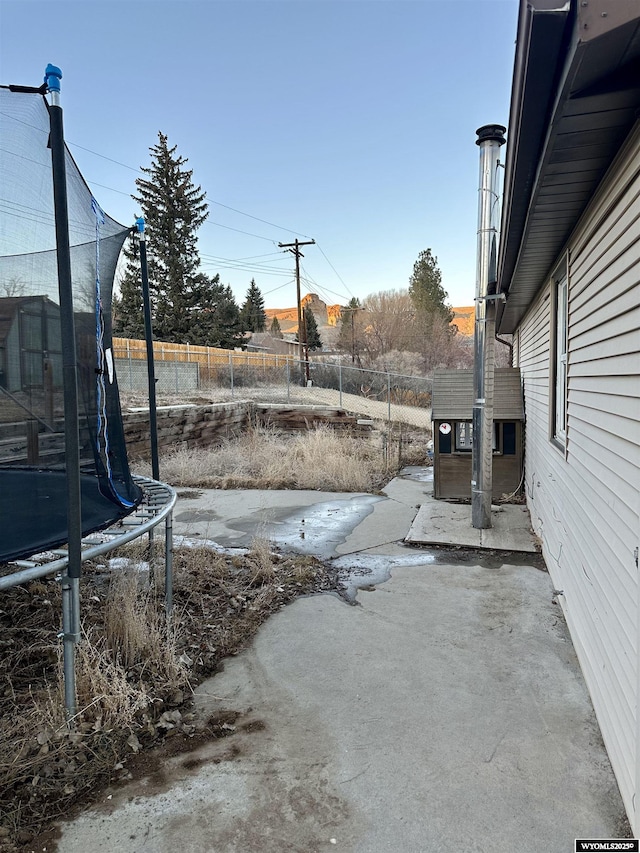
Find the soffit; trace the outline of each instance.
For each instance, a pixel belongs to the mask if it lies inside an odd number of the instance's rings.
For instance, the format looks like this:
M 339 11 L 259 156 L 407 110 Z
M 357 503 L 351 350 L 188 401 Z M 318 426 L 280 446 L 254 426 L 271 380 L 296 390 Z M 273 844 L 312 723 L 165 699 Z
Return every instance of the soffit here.
M 635 123 L 640 102 L 640 19 L 637 0 L 617 6 L 602 0 L 591 0 L 563 18 L 560 14 L 528 8 L 531 19 L 527 39 L 519 32 L 511 109 L 499 273 L 499 289 L 508 294 L 506 303 L 499 308 L 498 326 L 501 333 L 512 333 L 535 297 L 622 144 Z M 550 33 L 555 35 L 555 52 L 548 51 Z

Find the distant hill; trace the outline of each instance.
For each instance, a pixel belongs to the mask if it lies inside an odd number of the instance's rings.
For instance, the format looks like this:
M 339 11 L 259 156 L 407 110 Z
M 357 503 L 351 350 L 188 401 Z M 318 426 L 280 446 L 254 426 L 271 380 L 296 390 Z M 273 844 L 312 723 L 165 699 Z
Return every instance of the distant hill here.
M 459 333 L 466 336 L 473 336 L 475 328 L 475 306 L 471 306 L 469 307 L 464 307 L 452 308 L 454 315 L 451 325 L 457 326 Z
M 320 330 L 324 327 L 329 328 L 338 326 L 341 316 L 342 308 L 339 304 L 328 305 L 314 293 L 308 293 L 301 299 L 303 307 L 310 306 Z M 267 325 L 268 329 L 274 317 L 278 318 L 281 330 L 285 334 L 297 334 L 297 310 L 295 306 L 291 308 L 266 308 L 265 312 L 268 318 Z M 454 315 L 451 325 L 456 325 L 460 334 L 472 337 L 474 333 L 475 317 L 475 306 L 468 307 L 456 307 L 452 308 Z
M 337 326 L 341 313 L 341 305 L 328 305 L 314 293 L 307 293 L 301 300 L 303 308 L 310 307 L 313 313 L 319 328 Z M 267 329 L 275 316 L 277 318 L 281 329 L 284 334 L 297 334 L 297 309 L 295 307 L 280 309 L 264 309 L 267 316 Z

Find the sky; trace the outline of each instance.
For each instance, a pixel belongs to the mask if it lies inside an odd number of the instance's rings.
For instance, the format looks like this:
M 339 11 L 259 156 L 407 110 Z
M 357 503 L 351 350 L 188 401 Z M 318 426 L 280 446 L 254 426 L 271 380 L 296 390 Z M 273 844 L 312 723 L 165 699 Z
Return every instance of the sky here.
M 136 0 L 89 0 L 47 3 L 30 0 L 0 0 L 0 84 L 40 85 L 47 63 L 60 66 L 66 142 L 100 205 L 116 220 L 131 226 L 140 210 L 131 198 L 140 167 L 151 165 L 150 150 L 161 131 L 193 170 L 193 181 L 206 192 L 210 215 L 198 233 L 203 272 L 220 275 L 241 305 L 253 277 L 268 307 L 290 307 L 296 302 L 293 256 L 277 244 L 314 239 L 316 244 L 302 247 L 302 293 L 315 292 L 329 305 L 381 291 L 406 289 L 418 254 L 429 247 L 437 259 L 450 306 L 472 305 L 475 293 L 478 177 L 477 127 L 493 122 L 507 126 L 519 0 Z

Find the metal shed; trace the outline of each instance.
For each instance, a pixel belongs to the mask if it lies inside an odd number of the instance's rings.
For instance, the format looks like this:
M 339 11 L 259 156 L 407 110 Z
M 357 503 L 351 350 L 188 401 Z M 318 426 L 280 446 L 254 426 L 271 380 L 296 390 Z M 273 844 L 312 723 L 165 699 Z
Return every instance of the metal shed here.
M 432 396 L 432 417 L 434 428 L 434 498 L 466 500 L 471 499 L 473 387 L 473 370 L 437 370 L 434 374 Z M 495 372 L 494 393 L 494 438 L 492 492 L 493 499 L 498 500 L 502 495 L 516 492 L 519 488 L 522 474 L 524 441 L 524 408 L 520 371 L 516 368 L 497 368 Z

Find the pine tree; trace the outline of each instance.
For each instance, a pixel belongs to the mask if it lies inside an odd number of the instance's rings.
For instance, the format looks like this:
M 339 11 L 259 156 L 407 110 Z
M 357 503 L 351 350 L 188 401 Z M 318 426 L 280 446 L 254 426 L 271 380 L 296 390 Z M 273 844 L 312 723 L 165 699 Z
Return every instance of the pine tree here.
M 145 335 L 142 292 L 138 245 L 139 239 L 137 235 L 133 233 L 125 245 L 123 251 L 127 264 L 122 278 L 119 283 L 119 295 L 114 295 L 113 304 L 113 326 L 115 334 L 134 339 L 142 339 Z
M 201 274 L 197 280 L 197 287 L 193 290 L 198 303 L 201 307 L 192 315 L 189 338 L 189 343 L 231 349 L 242 344 L 242 327 L 239 310 L 230 286 L 221 284 L 219 274 L 211 278 Z
M 274 338 L 283 339 L 283 335 L 278 318 L 274 315 L 270 328 L 270 335 Z
M 185 169 L 186 159 L 176 153 L 177 146 L 169 147 L 167 136 L 159 132 L 159 143 L 150 148 L 152 164 L 140 170 L 148 177 L 136 179 L 138 194 L 132 197 L 140 206 L 145 220 L 150 295 L 154 333 L 158 339 L 176 342 L 190 342 L 194 316 L 209 306 L 201 301 L 204 281 L 198 270 L 200 265 L 196 233 L 208 215 L 205 193 L 192 182 L 192 170 Z M 140 286 L 136 260 L 129 254 L 127 268 L 121 286 L 121 295 L 117 305 L 117 331 L 123 334 L 126 329 L 132 330 L 141 328 L 141 298 L 138 294 Z
M 409 281 L 409 294 L 416 309 L 421 312 L 427 318 L 433 318 L 438 317 L 450 323 L 453 318 L 453 313 L 450 308 L 445 302 L 448 296 L 441 283 L 441 272 L 438 266 L 436 257 L 432 253 L 430 248 L 419 254 L 418 258 L 414 265 L 412 274 Z
M 359 342 L 361 335 L 360 326 L 361 324 L 358 319 L 358 312 L 363 311 L 358 298 L 352 297 L 349 303 L 341 311 L 341 324 L 337 342 L 338 349 L 351 354 L 352 362 L 356 362 L 356 356 L 360 349 Z
M 304 321 L 305 325 L 307 346 L 309 351 L 317 350 L 322 348 L 322 342 L 320 337 L 316 320 L 312 310 L 307 306 L 304 307 Z
M 260 290 L 256 284 L 254 279 L 252 279 L 244 302 L 240 312 L 243 329 L 253 332 L 264 332 L 266 328 L 267 317 L 264 308 L 264 300 Z

